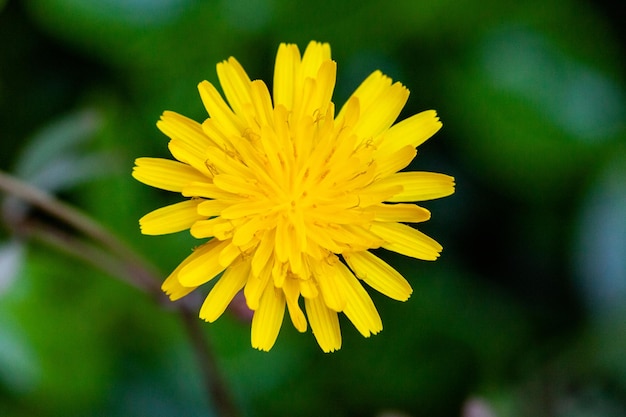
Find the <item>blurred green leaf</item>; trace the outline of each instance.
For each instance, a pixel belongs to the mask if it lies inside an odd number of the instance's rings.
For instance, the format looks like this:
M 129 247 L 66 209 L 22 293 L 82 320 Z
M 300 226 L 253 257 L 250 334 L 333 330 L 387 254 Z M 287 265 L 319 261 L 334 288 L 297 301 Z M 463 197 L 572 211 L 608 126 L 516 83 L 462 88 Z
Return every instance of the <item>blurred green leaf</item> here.
M 594 319 L 602 321 L 606 315 L 612 316 L 614 312 L 626 308 L 626 154 L 623 145 L 615 150 L 591 185 L 582 203 L 577 226 L 572 259 L 576 272 L 579 291 Z
M 533 200 L 537 203 L 560 201 L 596 167 L 596 161 L 606 150 L 606 145 L 616 141 L 624 127 L 623 93 L 606 76 L 575 61 L 552 46 L 540 34 L 521 29 L 510 28 L 492 32 L 471 56 L 466 71 L 457 73 L 453 85 L 459 97 L 455 111 L 458 116 L 454 128 L 469 132 L 473 139 L 457 144 L 472 165 L 481 169 L 475 171 L 488 182 L 497 186 L 501 191 L 518 199 Z M 462 109 L 473 108 L 470 113 Z
M 16 163 L 15 174 L 38 188 L 52 192 L 66 190 L 78 184 L 89 181 L 103 175 L 110 175 L 112 171 L 113 161 L 110 155 L 90 151 L 84 148 L 93 138 L 102 125 L 101 117 L 93 110 L 80 110 L 54 122 L 37 133 L 29 142 Z
M 19 394 L 23 395 L 31 393 L 37 385 L 42 377 L 42 369 L 32 348 L 28 340 L 24 336 L 22 332 L 16 325 L 12 315 L 0 308 L 0 386 L 13 394 Z
M 0 300 L 2 299 L 2 295 L 9 290 L 12 284 L 18 277 L 23 267 L 23 263 L 25 260 L 23 243 L 15 239 L 5 242 L 0 242 Z

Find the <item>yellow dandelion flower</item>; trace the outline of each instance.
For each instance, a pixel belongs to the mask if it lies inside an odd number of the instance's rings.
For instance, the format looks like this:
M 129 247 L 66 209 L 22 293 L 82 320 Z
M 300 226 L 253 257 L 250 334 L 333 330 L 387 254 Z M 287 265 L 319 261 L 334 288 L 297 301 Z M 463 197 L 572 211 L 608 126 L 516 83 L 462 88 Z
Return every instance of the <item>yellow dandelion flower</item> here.
M 182 194 L 184 201 L 153 211 L 139 220 L 143 234 L 158 235 L 190 229 L 192 237 L 209 240 L 194 250 L 166 279 L 161 287 L 174 301 L 218 277 L 199 312 L 200 318 L 212 322 L 219 318 L 235 295 L 243 288 L 247 305 L 253 312 L 251 346 L 266 351 L 273 347 L 282 324 L 286 307 L 294 327 L 303 333 L 309 324 L 323 352 L 332 352 L 342 347 L 338 313 L 343 312 L 365 338 L 382 330 L 381 318 L 361 281 L 390 298 L 406 301 L 413 290 L 405 278 L 388 264 L 368 250 L 381 247 L 416 259 L 435 260 L 443 248 L 435 241 L 407 224 L 428 221 L 430 212 L 413 203 L 448 196 L 454 192 L 454 178 L 443 174 L 427 172 L 399 172 L 413 160 L 417 147 L 442 127 L 435 111 L 425 111 L 394 124 L 409 95 L 408 89 L 376 70 L 356 90 L 336 115 L 332 98 L 337 72 L 328 44 L 311 42 L 302 56 L 295 44 L 280 44 L 276 59 L 272 96 L 263 80 L 251 81 L 239 62 L 232 57 L 216 66 L 225 99 L 207 80 L 199 84 L 200 97 L 210 117 L 200 124 L 174 112 L 165 111 L 156 126 L 170 138 L 169 148 L 176 161 L 156 158 L 137 158 L 132 176 L 147 185 Z

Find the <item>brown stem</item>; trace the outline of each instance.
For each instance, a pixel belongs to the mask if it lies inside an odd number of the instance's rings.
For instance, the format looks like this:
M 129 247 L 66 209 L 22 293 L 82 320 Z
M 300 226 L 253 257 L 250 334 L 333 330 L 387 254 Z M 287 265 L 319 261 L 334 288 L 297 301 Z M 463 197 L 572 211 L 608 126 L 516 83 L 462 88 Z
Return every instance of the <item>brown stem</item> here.
M 216 409 L 219 415 L 225 417 L 239 417 L 241 414 L 236 406 L 231 393 L 226 388 L 226 384 L 221 374 L 210 344 L 207 338 L 203 336 L 203 333 L 196 312 L 185 306 L 181 306 L 180 310 L 182 319 L 192 342 L 206 387 Z
M 115 257 L 104 250 L 72 234 L 34 219 L 28 219 L 13 227 L 20 236 L 36 239 L 58 250 L 94 266 L 153 297 L 160 304 L 166 304 L 166 296 L 152 283 L 156 282 L 156 277 L 148 275 L 148 272 Z
M 10 175 L 0 171 L 0 189 L 4 189 L 8 193 L 34 206 L 84 234 L 130 264 L 141 265 L 143 269 L 148 270 L 152 269 L 125 244 L 99 224 L 76 209 L 59 201 L 51 195 Z M 139 286 L 149 285 L 158 287 L 158 282 L 154 280 L 150 283 L 142 281 Z M 140 279 L 144 280 L 145 276 L 141 275 Z

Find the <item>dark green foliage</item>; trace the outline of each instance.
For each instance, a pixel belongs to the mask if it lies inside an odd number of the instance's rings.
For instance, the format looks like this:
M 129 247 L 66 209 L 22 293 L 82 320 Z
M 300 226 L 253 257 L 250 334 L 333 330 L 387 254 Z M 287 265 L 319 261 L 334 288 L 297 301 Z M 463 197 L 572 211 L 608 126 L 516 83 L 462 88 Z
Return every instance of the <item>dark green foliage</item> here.
M 286 320 L 274 349 L 264 354 L 249 346 L 249 326 L 228 313 L 216 323 L 203 325 L 246 416 L 375 416 L 393 410 L 417 417 L 459 416 L 467 399 L 483 398 L 499 416 L 626 416 L 626 131 L 622 21 L 599 3 L 559 0 L 522 2 L 472 1 L 292 1 L 284 0 L 226 1 L 174 0 L 142 1 L 0 0 L 0 169 L 31 179 L 43 174 L 43 186 L 102 222 L 167 274 L 198 244 L 186 233 L 155 238 L 141 235 L 136 220 L 148 211 L 177 200 L 177 196 L 149 188 L 130 178 L 133 159 L 142 156 L 167 156 L 167 138 L 154 126 L 163 110 L 173 110 L 200 121 L 206 116 L 195 86 L 204 79 L 216 83 L 215 64 L 233 55 L 253 77 L 271 81 L 275 52 L 280 42 L 297 42 L 302 49 L 310 39 L 330 42 L 339 67 L 335 101 L 339 106 L 369 73 L 379 68 L 412 90 L 403 117 L 434 107 L 445 128 L 421 148 L 411 168 L 443 172 L 457 177 L 456 195 L 426 204 L 434 218 L 419 228 L 444 245 L 443 256 L 433 264 L 379 252 L 411 282 L 415 292 L 405 304 L 372 294 L 385 325 L 382 333 L 364 340 L 347 320 L 342 320 L 343 349 L 331 355 L 321 353 L 310 332 L 298 334 Z M 40 244 L 26 245 L 10 240 L 8 229 L 2 229 L 0 244 L 0 416 L 212 416 L 186 334 L 176 316 L 118 280 Z

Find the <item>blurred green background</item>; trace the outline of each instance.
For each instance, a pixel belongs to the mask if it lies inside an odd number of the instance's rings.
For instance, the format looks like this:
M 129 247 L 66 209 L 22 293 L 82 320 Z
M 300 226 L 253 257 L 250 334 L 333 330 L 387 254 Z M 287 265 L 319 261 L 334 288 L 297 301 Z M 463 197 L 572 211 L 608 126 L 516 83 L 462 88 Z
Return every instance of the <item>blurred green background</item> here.
M 365 340 L 342 318 L 343 348 L 335 354 L 322 354 L 310 332 L 298 334 L 287 320 L 271 353 L 256 352 L 249 345 L 249 325 L 231 312 L 204 329 L 214 345 L 220 363 L 245 416 L 461 416 L 468 417 L 549 416 L 567 417 L 626 416 L 626 221 L 625 36 L 621 3 L 566 0 L 497 1 L 493 0 L 425 1 L 153 0 L 0 0 L 0 168 L 54 193 L 102 222 L 168 274 L 196 243 L 187 233 L 158 237 L 140 235 L 138 217 L 177 198 L 135 182 L 129 175 L 136 156 L 167 156 L 167 138 L 154 127 L 162 111 L 173 110 L 200 121 L 206 117 L 195 86 L 204 79 L 216 83 L 215 63 L 235 55 L 252 77 L 271 81 L 275 53 L 280 42 L 297 43 L 302 50 L 311 39 L 330 42 L 339 70 L 334 102 L 341 104 L 366 76 L 377 68 L 406 85 L 413 92 L 401 118 L 432 108 L 438 111 L 445 127 L 421 148 L 412 168 L 455 175 L 458 189 L 452 197 L 427 203 L 434 217 L 420 228 L 443 244 L 443 255 L 435 264 L 384 254 L 410 280 L 415 292 L 405 304 L 372 294 L 385 326 L 383 333 Z M 204 392 L 190 344 L 177 316 L 138 291 L 85 264 L 41 244 L 26 242 L 0 228 L 0 416 L 214 416 Z M 5 200 L 4 213 L 24 209 L 13 201 Z

